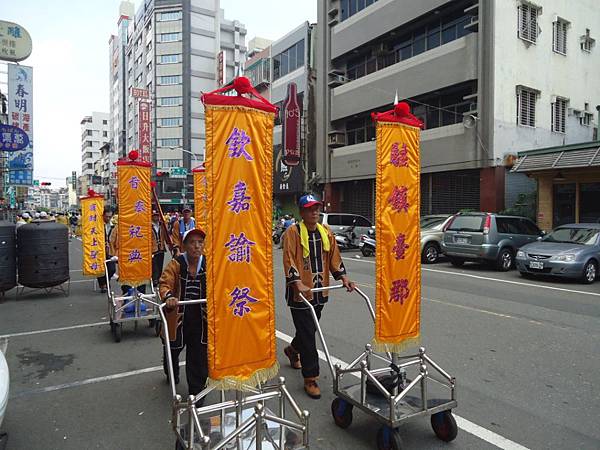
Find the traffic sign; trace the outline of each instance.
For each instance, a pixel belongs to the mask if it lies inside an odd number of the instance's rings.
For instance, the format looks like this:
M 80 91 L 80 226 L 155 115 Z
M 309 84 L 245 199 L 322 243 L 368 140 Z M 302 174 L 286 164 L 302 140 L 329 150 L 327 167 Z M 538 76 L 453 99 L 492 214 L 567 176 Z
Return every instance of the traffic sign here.
M 39 186 L 40 184 L 39 180 L 33 180 L 33 186 Z
M 183 167 L 172 167 L 169 169 L 170 177 L 173 178 L 186 178 L 187 176 L 187 168 Z

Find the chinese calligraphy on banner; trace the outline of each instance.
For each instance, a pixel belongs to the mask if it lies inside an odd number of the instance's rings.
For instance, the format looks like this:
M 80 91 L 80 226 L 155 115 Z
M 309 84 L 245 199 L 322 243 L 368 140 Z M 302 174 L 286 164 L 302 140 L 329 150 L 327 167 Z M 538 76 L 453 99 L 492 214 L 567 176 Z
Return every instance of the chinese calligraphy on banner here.
M 104 274 L 105 270 L 104 264 L 106 257 L 105 226 L 102 218 L 104 206 L 104 197 L 100 195 L 81 198 L 82 222 L 83 274 L 86 276 L 91 276 L 98 277 Z
M 419 146 L 420 132 L 418 120 L 408 112 L 408 116 L 398 116 L 393 112 L 374 115 L 376 123 L 376 219 L 377 238 L 376 269 L 376 317 L 374 345 L 376 349 L 398 352 L 418 339 L 420 334 L 420 306 L 421 284 L 420 251 L 420 150 Z
M 117 162 L 118 191 L 119 205 L 118 238 L 119 279 L 121 283 L 136 287 L 144 284 L 151 278 L 152 268 L 151 202 L 151 189 L 150 185 L 151 169 L 151 163 L 121 160 Z
M 139 128 L 138 126 L 139 145 L 141 160 L 145 162 L 150 162 L 151 160 L 150 150 L 151 146 L 150 117 L 150 103 L 145 101 L 139 100 L 138 105 L 139 110 L 138 115 Z
M 205 167 L 199 167 L 194 169 L 193 170 L 194 192 L 194 207 L 195 211 L 196 227 L 201 229 L 206 232 L 206 226 L 207 212 L 206 203 L 207 199 L 206 188 L 206 182 Z
M 206 238 L 208 318 L 209 328 L 208 351 L 210 382 L 222 389 L 241 389 L 266 381 L 277 374 L 272 257 L 271 228 L 272 206 L 272 168 L 273 154 L 272 141 L 275 107 L 262 98 L 258 101 L 241 96 L 226 96 L 212 93 L 203 95 L 206 115 L 207 234 Z
M 8 155 L 9 177 L 9 185 L 31 186 L 33 183 L 33 127 L 32 74 L 33 68 L 27 66 L 12 64 L 8 64 L 8 124 L 22 129 L 29 136 L 29 144 L 25 149 L 13 152 Z

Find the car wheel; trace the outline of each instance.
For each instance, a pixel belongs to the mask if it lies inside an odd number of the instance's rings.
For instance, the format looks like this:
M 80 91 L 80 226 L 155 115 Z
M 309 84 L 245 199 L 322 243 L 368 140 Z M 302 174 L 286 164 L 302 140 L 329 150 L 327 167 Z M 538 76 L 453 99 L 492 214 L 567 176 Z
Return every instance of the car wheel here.
M 592 260 L 586 263 L 583 270 L 583 274 L 582 281 L 586 284 L 590 284 L 594 282 L 597 276 L 598 272 L 598 266 L 596 262 Z
M 422 263 L 427 264 L 432 264 L 438 261 L 439 257 L 439 248 L 436 243 L 431 242 L 426 244 L 422 252 Z
M 449 257 L 450 264 L 456 267 L 461 267 L 464 265 L 465 261 L 464 259 L 460 258 L 453 257 Z
M 514 261 L 513 253 L 509 248 L 505 248 L 500 251 L 497 259 L 496 266 L 498 270 L 503 272 L 508 271 L 513 267 Z

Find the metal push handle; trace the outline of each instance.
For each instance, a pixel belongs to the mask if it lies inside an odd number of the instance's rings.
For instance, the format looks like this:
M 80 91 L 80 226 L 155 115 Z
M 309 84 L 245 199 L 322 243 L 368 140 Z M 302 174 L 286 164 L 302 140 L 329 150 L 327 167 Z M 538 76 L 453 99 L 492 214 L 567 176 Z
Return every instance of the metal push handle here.
M 166 303 L 161 303 L 158 307 L 161 318 L 163 328 L 164 340 L 164 345 L 166 349 L 167 363 L 168 373 L 171 390 L 173 396 L 173 400 L 177 398 L 172 362 L 171 350 L 170 346 L 169 331 L 168 324 L 164 310 L 166 307 Z M 179 301 L 177 305 L 186 305 L 207 303 L 207 299 L 200 299 L 198 300 L 193 300 Z
M 327 361 L 332 377 L 335 378 L 335 369 L 333 364 L 331 355 L 328 348 L 317 316 L 313 306 L 300 291 L 299 295 L 303 303 L 308 307 L 316 327 Z M 373 321 L 375 321 L 375 313 L 371 304 L 370 300 L 367 295 L 358 288 L 356 286 L 354 289 L 365 301 Z M 311 289 L 312 293 L 322 292 L 326 291 L 344 289 L 345 285 L 335 285 L 331 286 Z

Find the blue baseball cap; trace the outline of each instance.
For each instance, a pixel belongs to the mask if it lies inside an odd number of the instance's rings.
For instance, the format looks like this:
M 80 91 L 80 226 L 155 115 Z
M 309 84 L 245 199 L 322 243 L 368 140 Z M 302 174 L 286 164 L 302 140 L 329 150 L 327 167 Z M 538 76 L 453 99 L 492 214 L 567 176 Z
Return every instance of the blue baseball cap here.
M 298 204 L 300 208 L 307 208 L 311 207 L 315 205 L 322 205 L 322 202 L 317 199 L 314 195 L 310 194 L 302 196 L 299 200 Z

